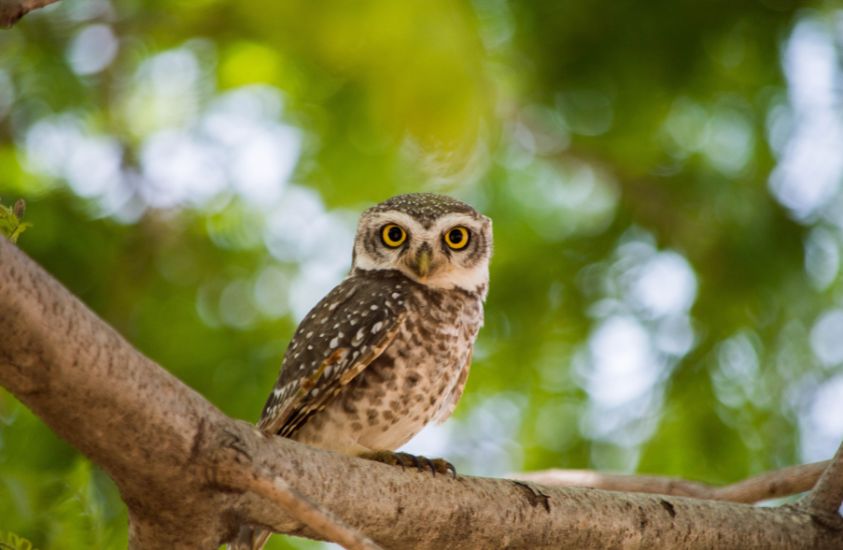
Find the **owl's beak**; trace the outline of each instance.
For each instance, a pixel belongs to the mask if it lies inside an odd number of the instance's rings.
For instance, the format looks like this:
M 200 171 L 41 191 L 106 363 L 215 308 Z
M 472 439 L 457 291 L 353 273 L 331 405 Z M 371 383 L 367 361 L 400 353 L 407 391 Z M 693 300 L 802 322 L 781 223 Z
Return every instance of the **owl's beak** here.
M 422 246 L 416 254 L 415 259 L 411 266 L 413 270 L 420 278 L 424 278 L 429 274 L 430 270 L 432 255 L 431 251 L 427 246 Z

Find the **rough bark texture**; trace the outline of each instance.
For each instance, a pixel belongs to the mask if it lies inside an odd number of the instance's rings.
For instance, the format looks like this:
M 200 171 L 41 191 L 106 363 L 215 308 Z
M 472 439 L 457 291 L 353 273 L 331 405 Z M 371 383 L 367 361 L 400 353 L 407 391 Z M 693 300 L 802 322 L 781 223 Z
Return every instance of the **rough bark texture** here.
M 832 462 L 825 488 L 809 505 L 758 508 L 749 505 L 675 497 L 574 488 L 540 488 L 507 480 L 460 477 L 456 480 L 329 453 L 280 438 L 265 438 L 250 424 L 228 418 L 206 400 L 137 351 L 13 245 L 0 238 L 0 383 L 114 479 L 129 510 L 131 548 L 214 548 L 234 535 L 244 520 L 285 533 L 318 536 L 268 495 L 248 490 L 250 476 L 284 480 L 294 490 L 386 548 L 771 548 L 843 548 L 838 521 L 817 521 L 817 514 L 839 506 L 840 455 Z

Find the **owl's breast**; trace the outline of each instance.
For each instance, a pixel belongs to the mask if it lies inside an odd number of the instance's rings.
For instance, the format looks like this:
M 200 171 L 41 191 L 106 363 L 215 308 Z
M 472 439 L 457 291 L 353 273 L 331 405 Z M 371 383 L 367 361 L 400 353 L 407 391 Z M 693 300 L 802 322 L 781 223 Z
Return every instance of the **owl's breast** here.
M 433 419 L 441 415 L 442 410 L 454 396 L 461 374 L 468 366 L 475 337 L 482 322 L 482 301 L 460 292 L 434 292 L 421 288 L 408 295 L 407 314 L 395 338 L 382 354 L 349 383 L 335 400 L 305 424 L 293 438 L 313 445 L 345 453 L 356 453 L 371 450 L 394 450 L 408 441 Z

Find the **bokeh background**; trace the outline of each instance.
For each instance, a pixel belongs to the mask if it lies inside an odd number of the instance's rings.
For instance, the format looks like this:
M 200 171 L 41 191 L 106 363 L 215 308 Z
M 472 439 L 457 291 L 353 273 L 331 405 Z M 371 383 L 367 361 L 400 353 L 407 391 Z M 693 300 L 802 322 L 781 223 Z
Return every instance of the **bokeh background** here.
M 256 421 L 296 322 L 348 270 L 355 219 L 362 209 L 400 191 L 437 191 L 464 198 L 494 219 L 496 246 L 486 318 L 465 396 L 450 422 L 426 430 L 407 446 L 412 451 L 450 459 L 463 474 L 490 475 L 552 467 L 659 473 L 723 484 L 776 467 L 829 458 L 843 436 L 843 282 L 840 271 L 843 219 L 843 17 L 840 3 L 769 0 L 741 2 L 428 0 L 393 2 L 62 0 L 0 33 L 0 194 L 6 203 L 25 197 L 32 226 L 18 244 L 140 349 L 232 416 Z M 0 389 L 0 529 L 25 536 L 41 549 L 126 547 L 126 512 L 111 481 Z M 321 544 L 275 536 L 271 548 L 316 548 Z

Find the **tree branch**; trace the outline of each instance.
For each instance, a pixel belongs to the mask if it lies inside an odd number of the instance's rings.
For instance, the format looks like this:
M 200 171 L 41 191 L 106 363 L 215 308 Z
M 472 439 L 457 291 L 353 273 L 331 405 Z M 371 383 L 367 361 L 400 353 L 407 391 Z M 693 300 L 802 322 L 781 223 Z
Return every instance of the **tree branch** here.
M 624 491 L 681 496 L 702 499 L 747 503 L 753 503 L 791 495 L 810 490 L 831 461 L 824 461 L 815 463 L 788 467 L 756 476 L 730 485 L 719 487 L 672 477 L 658 476 L 613 474 L 582 470 L 561 470 L 555 469 L 517 474 L 513 478 L 555 487 L 588 487 L 613 491 Z
M 344 524 L 386 547 L 442 548 L 561 547 L 590 548 L 620 547 L 631 548 L 828 548 L 841 546 L 838 532 L 819 522 L 803 507 L 760 508 L 734 503 L 576 488 L 537 488 L 521 482 L 484 478 L 436 476 L 327 452 L 278 437 L 264 437 L 250 424 L 228 418 L 206 400 L 137 351 L 7 240 L 0 241 L 0 383 L 43 419 L 55 432 L 75 446 L 113 478 L 128 508 L 130 548 L 215 548 L 235 537 L 242 523 L 315 538 L 324 537 L 306 523 L 325 529 L 318 521 L 305 521 L 278 493 L 274 480 L 280 478 L 308 503 L 327 503 Z M 248 481 L 249 472 L 256 472 L 260 480 Z
M 834 529 L 843 530 L 843 480 L 843 443 L 841 445 L 811 492 L 805 499 L 803 504 L 810 513 L 826 525 Z
M 30 12 L 37 9 L 42 8 L 59 0 L 0 0 L 0 27 L 5 28 L 10 28 L 25 15 Z
M 326 539 L 337 543 L 349 550 L 380 550 L 380 547 L 368 538 L 349 527 L 333 514 L 319 507 L 300 494 L 283 479 L 264 472 L 258 472 L 232 461 L 224 461 L 214 474 L 218 483 L 239 491 L 248 490 L 257 496 L 265 498 L 275 503 L 282 509 Z

